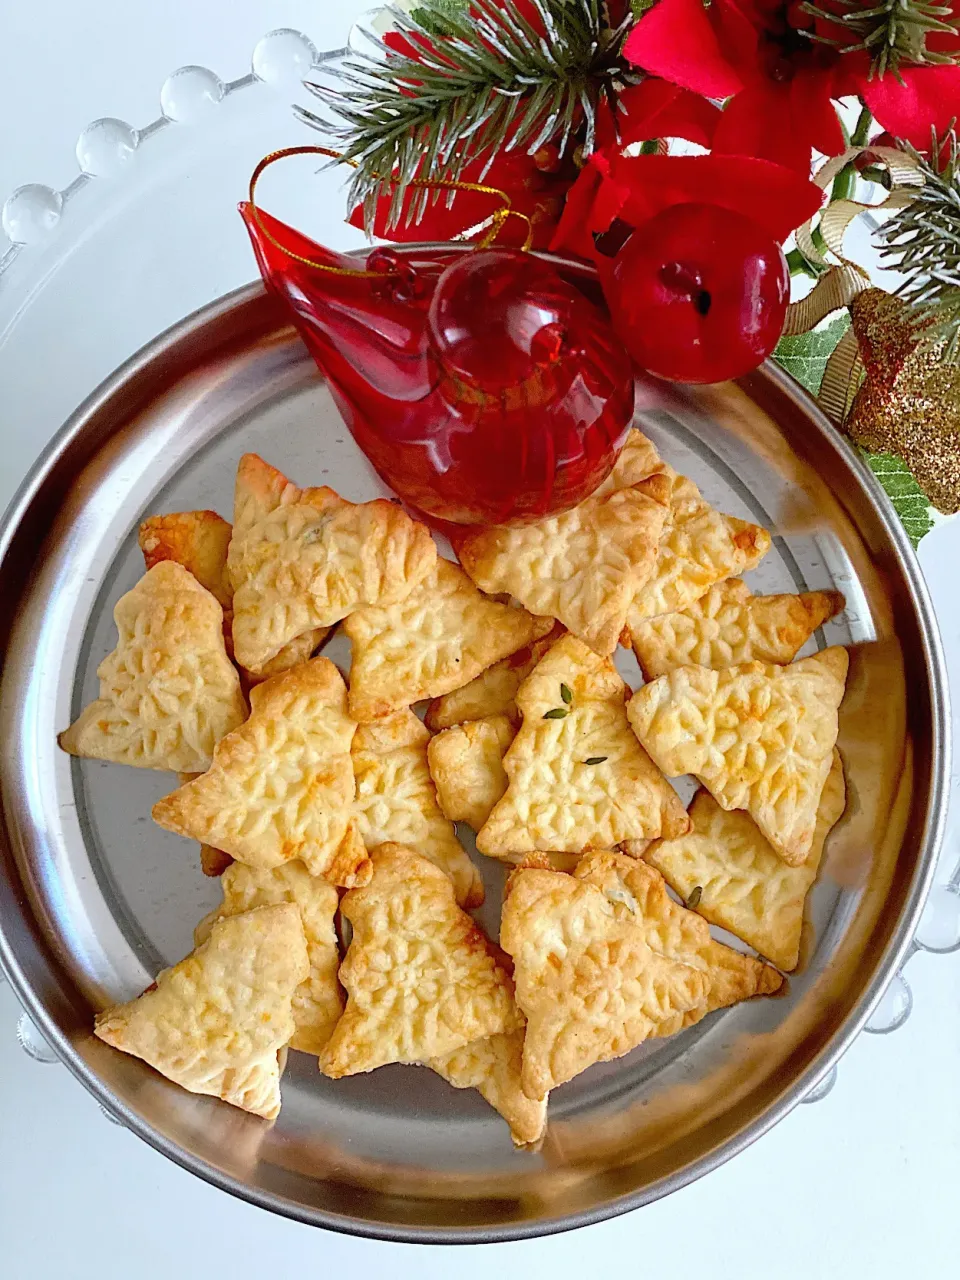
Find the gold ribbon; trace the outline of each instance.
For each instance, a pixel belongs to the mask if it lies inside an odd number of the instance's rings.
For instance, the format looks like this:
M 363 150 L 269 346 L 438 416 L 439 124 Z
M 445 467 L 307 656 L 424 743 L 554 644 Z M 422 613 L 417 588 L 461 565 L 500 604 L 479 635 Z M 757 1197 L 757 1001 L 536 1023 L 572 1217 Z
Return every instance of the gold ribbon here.
M 825 191 L 845 167 L 865 154 L 886 166 L 892 189 L 880 203 L 870 204 L 849 199 L 843 199 L 832 202 L 801 226 L 796 233 L 797 245 L 804 257 L 815 266 L 826 267 L 831 265 L 813 239 L 813 229 L 818 218 L 820 232 L 828 250 L 842 262 L 847 261 L 842 248 L 846 232 L 856 217 L 867 211 L 876 212 L 901 208 L 912 202 L 924 180 L 917 164 L 911 157 L 894 148 L 867 145 L 848 148 L 842 155 L 831 158 L 818 171 L 812 180 Z
M 871 287 L 869 275 L 853 262 L 845 262 L 839 265 L 831 267 L 818 280 L 810 293 L 788 307 L 783 336 L 793 336 L 810 331 L 830 314 L 847 306 L 857 294 Z
M 266 240 L 292 260 L 314 269 L 336 275 L 360 278 L 382 279 L 394 273 L 336 267 L 299 255 L 282 244 L 268 229 L 262 219 L 255 198 L 256 189 L 263 172 L 273 164 L 288 157 L 309 154 L 320 155 L 357 168 L 356 162 L 346 159 L 341 152 L 312 144 L 281 149 L 268 154 L 259 161 L 250 178 L 248 199 L 254 221 L 258 229 Z M 523 251 L 529 251 L 533 238 L 533 224 L 529 216 L 512 208 L 512 201 L 507 192 L 490 185 L 443 178 L 429 179 L 414 178 L 407 185 L 414 188 L 452 191 L 465 191 L 494 196 L 503 201 L 502 206 L 491 215 L 489 228 L 472 246 L 477 249 L 484 249 L 494 244 L 506 222 L 512 217 L 520 218 L 526 223 L 528 229 Z
M 825 191 L 845 167 L 865 155 L 886 167 L 892 188 L 884 199 L 874 205 L 846 198 L 831 202 L 796 231 L 797 248 L 810 263 L 825 270 L 810 293 L 788 307 L 783 335 L 793 336 L 810 331 L 831 314 L 848 306 L 857 295 L 872 286 L 867 273 L 844 255 L 844 238 L 852 223 L 863 213 L 903 208 L 914 200 L 924 181 L 918 165 L 911 157 L 894 148 L 867 145 L 848 148 L 842 155 L 828 159 L 812 180 Z M 817 399 L 824 412 L 838 426 L 845 420 L 862 377 L 863 367 L 856 335 L 850 328 L 843 336 L 827 362 Z M 825 249 L 838 261 L 832 262 L 813 238 L 815 224 L 819 229 Z

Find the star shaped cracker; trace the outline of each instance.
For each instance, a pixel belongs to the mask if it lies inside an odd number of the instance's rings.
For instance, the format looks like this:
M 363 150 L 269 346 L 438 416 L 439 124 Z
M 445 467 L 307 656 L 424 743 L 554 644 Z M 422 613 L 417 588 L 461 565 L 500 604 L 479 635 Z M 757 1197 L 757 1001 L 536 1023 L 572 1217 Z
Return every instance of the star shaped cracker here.
M 300 914 L 292 904 L 252 910 L 214 923 L 209 938 L 184 960 L 157 975 L 155 988 L 126 1004 L 105 1011 L 96 1018 L 95 1034 L 109 1045 L 141 1059 L 190 1092 L 211 1095 L 272 1121 L 280 1110 L 278 1053 L 288 1044 L 295 1030 L 292 1002 L 299 985 L 307 979 L 309 967 Z
M 640 588 L 628 611 L 627 625 L 631 632 L 638 628 L 644 619 L 685 609 L 706 592 L 714 583 L 754 568 L 770 548 L 771 540 L 767 531 L 751 523 L 719 512 L 705 501 L 693 481 L 666 466 L 663 477 L 669 484 L 669 514 L 660 542 L 654 568 Z
M 515 737 L 513 724 L 507 715 L 495 715 L 465 723 L 443 731 L 430 740 L 428 750 L 430 772 L 437 789 L 437 794 L 442 812 L 452 821 L 465 821 L 478 833 L 507 789 L 507 777 L 503 767 L 503 756 Z
M 496 951 L 475 922 L 457 906 L 451 880 L 429 860 L 397 844 L 387 844 L 372 852 L 373 878 L 367 887 L 346 893 L 340 908 L 353 927 L 353 936 L 339 975 L 348 993 L 347 1007 L 319 1061 L 323 1073 L 332 1078 L 369 1071 L 392 1062 L 422 1063 L 441 1058 L 477 1040 L 519 1029 L 523 1021 L 513 999 L 513 984 Z
M 777 970 L 712 939 L 707 921 L 695 912 L 675 903 L 668 895 L 664 879 L 659 872 L 647 864 L 614 852 L 598 852 L 586 855 L 576 869 L 576 877 L 599 888 L 613 906 L 615 914 L 640 927 L 650 948 L 661 955 L 701 970 L 709 980 L 705 1000 L 696 1008 L 665 1020 L 657 1029 L 657 1036 L 668 1035 L 699 1020 L 709 1012 L 758 995 L 771 994 L 781 987 L 783 980 Z
M 327 1042 L 343 1009 L 343 996 L 337 977 L 340 958 L 334 921 L 339 904 L 338 890 L 324 880 L 310 875 L 303 863 L 297 860 L 272 870 L 256 869 L 234 862 L 224 873 L 222 877 L 223 902 L 195 929 L 195 941 L 199 946 L 209 937 L 218 920 L 233 917 L 258 908 L 291 903 L 298 909 L 306 942 L 309 972 L 293 994 L 292 1009 L 296 1030 L 290 1042 L 292 1048 L 318 1055 Z
M 243 666 L 256 673 L 292 640 L 313 628 L 330 626 L 365 604 L 387 605 L 402 600 L 432 572 L 436 562 L 436 547 L 426 526 L 409 518 L 397 505 L 384 499 L 361 504 L 349 503 L 327 487 L 300 490 L 254 453 L 242 457 L 237 473 L 233 535 L 227 563 L 234 588 L 233 636 L 236 658 Z
M 701 666 L 683 666 L 642 687 L 633 697 L 628 708 L 629 719 L 641 743 L 669 777 L 691 772 L 704 784 L 724 809 L 745 809 L 783 860 L 795 866 L 805 861 L 812 849 L 821 794 L 831 766 L 838 733 L 838 710 L 844 694 L 848 663 L 846 650 L 836 646 L 785 667 L 754 662 L 716 672 Z
M 484 597 L 459 566 L 441 558 L 427 578 L 401 601 L 356 609 L 346 620 L 343 628 L 353 645 L 349 703 L 352 714 L 361 722 L 376 719 L 420 700 L 444 695 L 474 679 L 481 671 L 530 643 L 540 623 L 527 612 Z
M 162 827 L 212 846 L 255 868 L 271 869 L 300 857 L 311 873 L 346 887 L 366 882 L 371 868 L 353 816 L 355 785 L 350 749 L 356 726 L 346 713 L 346 689 L 337 667 L 320 656 L 252 689 L 250 719 L 218 744 L 210 771 L 154 804 L 153 817 Z
M 403 844 L 426 857 L 451 877 L 459 904 L 469 907 L 479 906 L 484 900 L 483 883 L 474 865 L 460 843 L 452 822 L 441 811 L 428 763 L 429 731 L 409 708 L 377 723 L 359 726 L 351 748 L 357 788 L 355 811 L 359 834 L 369 850 L 386 843 Z
M 838 592 L 811 592 L 795 595 L 754 596 L 740 579 L 729 579 L 715 585 L 685 610 L 659 615 L 629 628 L 631 643 L 646 680 L 652 680 L 680 666 L 697 665 L 720 669 L 754 661 L 777 664 L 789 664 L 803 645 L 822 624 L 845 607 L 844 597 Z
M 213 595 L 179 564 L 164 561 L 148 571 L 135 587 L 119 600 L 113 612 L 118 631 L 118 646 L 99 665 L 100 695 L 58 739 L 60 746 L 71 754 L 149 768 L 191 773 L 208 769 L 216 743 L 245 719 L 246 709 L 239 678 L 226 653 L 222 629 L 223 611 Z
M 614 652 L 632 602 L 653 569 L 668 508 L 670 486 L 667 478 L 659 473 L 629 487 L 595 494 L 568 512 L 528 524 L 505 527 L 490 526 L 457 539 L 455 548 L 467 573 L 485 592 L 508 592 L 533 614 L 553 617 L 603 656 Z
M 707 921 L 731 931 L 783 970 L 790 971 L 798 964 L 805 899 L 816 878 L 827 834 L 843 814 L 846 801 L 843 772 L 839 754 L 835 750 L 831 769 L 821 795 L 812 850 L 804 863 L 793 867 L 783 862 L 746 812 L 723 810 L 706 790 L 699 790 L 689 810 L 694 829 L 686 836 L 653 844 L 644 857 L 685 901 L 699 888 L 697 910 Z
M 525 1032 L 521 1029 L 475 1041 L 441 1058 L 432 1059 L 426 1064 L 457 1088 L 474 1088 L 508 1122 L 514 1144 L 519 1147 L 535 1148 L 540 1142 L 546 1126 L 547 1099 L 529 1099 L 521 1087 L 521 1077 Z
M 437 732 L 463 723 L 501 714 L 507 715 L 516 727 L 520 722 L 520 714 L 515 702 L 516 694 L 520 686 L 553 644 L 565 632 L 561 625 L 547 620 L 548 629 L 531 643 L 491 666 L 464 686 L 432 701 L 425 716 L 425 722 L 432 731 Z M 538 619 L 541 625 L 546 620 Z
M 224 634 L 228 655 L 233 656 L 232 620 L 233 616 L 233 588 L 227 566 L 228 550 L 233 527 L 213 511 L 203 510 L 149 517 L 140 524 L 139 543 L 148 570 L 161 561 L 171 560 L 180 564 L 217 598 L 224 611 Z M 311 628 L 293 639 L 256 673 L 242 669 L 248 683 L 254 683 L 304 662 L 319 649 L 330 633 L 331 627 Z
M 501 944 L 513 959 L 517 1002 L 527 1021 L 521 1076 L 522 1091 L 535 1101 L 594 1064 L 619 1057 L 706 1002 L 710 985 L 708 975 L 699 967 L 670 958 L 650 947 L 643 929 L 617 911 L 602 890 L 592 883 L 555 871 L 524 868 L 511 876 L 501 918 Z
M 558 640 L 518 691 L 517 700 L 524 722 L 503 760 L 509 787 L 476 837 L 479 851 L 500 858 L 532 851 L 581 852 L 588 848 L 610 847 L 622 841 L 681 834 L 690 826 L 682 803 L 632 734 L 626 714 L 627 689 L 612 663 L 571 635 Z

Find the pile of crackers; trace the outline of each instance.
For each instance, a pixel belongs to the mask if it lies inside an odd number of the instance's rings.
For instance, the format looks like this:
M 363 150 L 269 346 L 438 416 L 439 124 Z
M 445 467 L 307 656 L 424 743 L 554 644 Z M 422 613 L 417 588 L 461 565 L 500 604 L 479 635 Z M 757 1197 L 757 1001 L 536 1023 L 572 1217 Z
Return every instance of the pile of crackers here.
M 522 526 L 465 529 L 453 544 L 460 564 L 441 558 L 429 529 L 386 499 L 354 505 L 328 488 L 300 489 L 255 454 L 239 462 L 233 526 L 210 511 L 148 518 L 139 531 L 147 572 L 115 608 L 118 645 L 99 667 L 100 695 L 59 738 L 69 753 L 180 774 L 180 785 L 152 808 L 163 829 L 200 842 L 203 870 L 222 879 L 223 903 L 196 927 L 196 949 L 137 998 L 100 1014 L 95 1034 L 183 1086 L 271 1119 L 278 1115 L 285 1048 L 311 1053 L 333 1080 L 395 1062 L 429 1067 L 458 1088 L 475 1088 L 507 1119 L 515 1144 L 534 1147 L 543 1137 L 549 1090 L 653 1037 L 671 1035 L 724 1005 L 774 992 L 797 964 L 805 898 L 816 876 L 827 834 L 845 809 L 843 772 L 836 744 L 848 653 L 833 647 L 794 662 L 799 649 L 845 602 L 832 591 L 755 598 L 738 575 L 756 566 L 771 544 L 766 530 L 719 512 L 635 430 L 601 489 L 570 512 Z M 484 882 L 455 825 L 472 827 L 480 856 L 510 864 L 497 942 L 468 914 L 484 901 Z M 619 643 L 634 648 L 645 682 L 632 692 L 611 660 Z M 316 653 L 339 624 L 352 645 L 348 672 Z M 684 774 L 701 784 L 688 810 L 668 780 Z M 731 948 L 711 936 L 710 923 L 727 929 L 757 954 Z

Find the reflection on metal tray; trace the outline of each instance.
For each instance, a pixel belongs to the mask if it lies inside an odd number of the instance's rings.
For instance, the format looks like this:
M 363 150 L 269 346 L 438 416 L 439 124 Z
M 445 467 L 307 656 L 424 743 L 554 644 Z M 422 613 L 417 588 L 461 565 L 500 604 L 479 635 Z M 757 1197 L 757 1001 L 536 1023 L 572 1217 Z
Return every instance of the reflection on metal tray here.
M 92 1010 L 137 992 L 190 948 L 193 925 L 218 899 L 217 885 L 201 876 L 195 849 L 151 824 L 150 805 L 170 788 L 169 776 L 68 757 L 56 749 L 55 735 L 97 691 L 96 666 L 115 641 L 111 608 L 142 572 L 135 530 L 147 513 L 210 507 L 230 516 L 235 463 L 254 449 L 301 484 L 328 483 L 354 501 L 384 492 L 346 430 L 320 375 L 272 301 L 252 285 L 200 311 L 146 347 L 82 407 L 54 443 L 22 492 L 5 535 L 0 628 L 5 676 L 0 705 L 4 820 L 0 898 L 0 954 L 22 1000 L 64 1059 L 107 1108 L 159 1149 L 206 1178 L 266 1207 L 326 1226 L 405 1240 L 497 1240 L 578 1225 L 645 1203 L 697 1177 L 743 1147 L 803 1098 L 863 1025 L 910 943 L 933 868 L 944 808 L 945 681 L 930 605 L 904 534 L 864 468 L 788 376 L 768 366 L 739 385 L 683 390 L 640 384 L 638 422 L 676 468 L 694 478 L 714 505 L 772 529 L 775 547 L 749 581 L 761 592 L 838 588 L 849 607 L 811 643 L 852 645 L 852 666 L 840 731 L 851 804 L 831 840 L 809 911 L 804 962 L 782 998 L 755 1001 L 715 1014 L 684 1033 L 592 1070 L 552 1095 L 548 1136 L 540 1154 L 514 1153 L 504 1123 L 472 1092 L 454 1091 L 429 1071 L 396 1066 L 336 1083 L 321 1078 L 312 1059 L 292 1052 L 283 1083 L 284 1106 L 276 1126 L 183 1091 L 92 1038 Z M 488 887 L 487 928 L 496 929 L 502 879 L 500 865 L 479 857 Z M 640 679 L 632 658 L 620 657 L 628 681 Z M 327 652 L 337 661 L 347 656 L 338 638 Z

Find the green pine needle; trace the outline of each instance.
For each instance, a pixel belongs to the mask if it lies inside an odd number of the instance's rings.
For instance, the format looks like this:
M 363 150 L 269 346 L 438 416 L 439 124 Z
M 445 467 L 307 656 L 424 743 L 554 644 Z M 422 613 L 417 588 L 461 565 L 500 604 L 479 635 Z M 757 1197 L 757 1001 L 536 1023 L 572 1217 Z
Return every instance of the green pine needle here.
M 925 0 L 885 0 L 870 6 L 863 0 L 832 0 L 826 8 L 808 1 L 801 6 L 808 14 L 834 24 L 840 23 L 850 32 L 851 44 L 826 36 L 813 35 L 814 39 L 839 46 L 841 52 L 866 51 L 872 58 L 870 75 L 882 78 L 888 70 L 898 78 L 901 65 L 954 65 L 960 57 L 960 41 L 954 50 L 945 51 L 927 49 L 927 38 L 934 33 L 958 36 L 957 27 L 951 23 L 952 11 L 951 5 L 930 3 Z
M 421 51 L 416 59 L 391 52 L 380 38 L 370 36 L 375 52 L 352 55 L 333 71 L 339 86 L 307 83 L 334 116 L 333 122 L 303 109 L 300 118 L 332 134 L 356 168 L 348 199 L 362 204 L 369 229 L 380 197 L 391 193 L 390 226 L 399 224 L 406 189 L 413 177 L 458 179 L 467 164 L 515 148 L 534 154 L 548 139 L 558 144 L 561 155 L 581 142 L 588 152 L 593 146 L 597 106 L 605 97 L 616 110 L 615 92 L 633 77 L 619 55 L 632 18 L 628 17 L 615 31 L 608 26 L 604 0 L 531 0 L 547 35 L 537 33 L 513 0 L 425 0 L 412 14 L 388 7 L 394 30 Z M 408 222 L 420 221 L 429 204 L 452 194 L 423 189 L 409 205 Z
M 918 163 L 924 182 L 915 199 L 883 225 L 878 234 L 884 266 L 905 276 L 906 280 L 898 290 L 898 296 L 913 307 L 918 326 L 922 328 L 924 340 L 942 345 L 941 358 L 950 361 L 960 360 L 960 151 L 956 134 L 952 131 L 941 143 L 933 139 L 931 156 L 927 160 L 906 142 L 897 145 Z
M 873 453 L 861 448 L 860 453 L 886 493 L 903 525 L 915 549 L 921 540 L 934 526 L 929 499 L 920 487 L 904 461 L 895 455 L 885 452 Z

